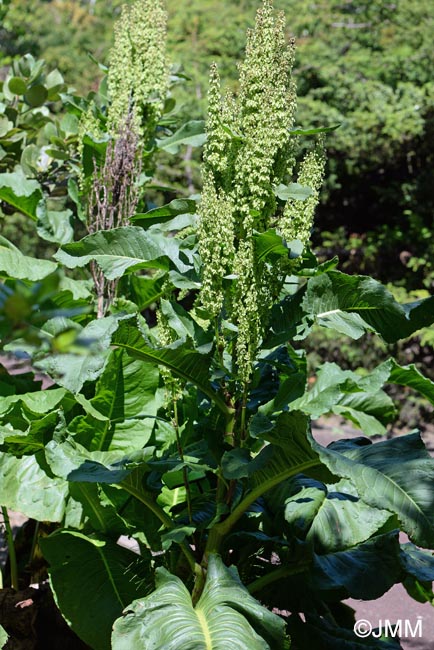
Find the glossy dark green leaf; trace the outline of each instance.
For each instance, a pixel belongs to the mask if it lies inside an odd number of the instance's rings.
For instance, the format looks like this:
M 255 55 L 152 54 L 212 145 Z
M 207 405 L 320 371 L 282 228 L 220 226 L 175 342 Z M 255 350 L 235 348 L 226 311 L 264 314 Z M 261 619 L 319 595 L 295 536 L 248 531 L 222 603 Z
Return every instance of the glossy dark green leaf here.
M 372 600 L 381 596 L 400 580 L 402 571 L 400 559 L 400 550 L 397 533 L 378 536 L 370 540 L 343 551 L 321 555 L 316 555 L 312 576 L 314 587 L 322 591 L 337 590 L 344 588 L 348 595 L 356 599 Z
M 343 480 L 338 483 L 326 486 L 305 477 L 293 480 L 289 486 L 282 485 L 273 498 L 273 504 L 284 503 L 284 517 L 291 530 L 299 537 L 306 540 L 312 544 L 315 551 L 322 554 L 345 550 L 365 541 L 377 532 L 391 517 L 390 512 L 371 507 L 362 500 L 348 480 Z M 289 487 L 292 495 L 285 498 L 285 492 Z
M 423 550 L 410 543 L 401 544 L 401 554 L 400 554 L 402 565 L 406 572 L 418 580 L 424 582 L 428 582 L 432 583 L 434 580 L 434 557 L 432 551 Z
M 312 441 L 312 445 L 328 468 L 336 474 L 349 479 L 354 485 L 361 499 L 373 507 L 386 510 L 397 515 L 403 529 L 414 543 L 426 548 L 432 548 L 434 544 L 434 493 L 432 489 L 434 478 L 434 460 L 429 455 L 418 434 L 411 434 L 370 445 L 368 439 L 343 441 L 335 443 L 325 448 Z
M 113 336 L 112 344 L 126 351 L 129 355 L 157 365 L 165 366 L 178 377 L 195 385 L 206 395 L 218 405 L 222 410 L 227 411 L 227 407 L 222 397 L 215 392 L 210 383 L 209 376 L 210 356 L 200 353 L 180 341 L 177 345 L 156 348 L 151 346 L 149 342 L 145 339 L 138 326 L 129 320 L 122 323 L 117 333 Z
M 280 235 L 278 235 L 275 229 L 270 229 L 268 231 L 254 235 L 255 249 L 255 254 L 258 262 L 274 262 L 282 257 L 291 258 L 291 259 L 301 255 L 303 247 L 301 243 L 297 240 L 288 243 L 284 241 Z
M 152 583 L 149 561 L 107 539 L 100 539 L 94 536 L 90 537 L 75 531 L 60 530 L 41 540 L 41 546 L 44 557 L 48 560 L 51 584 L 58 603 L 64 616 L 78 636 L 95 650 L 107 650 L 110 646 L 111 626 L 131 600 L 147 594 Z M 85 598 L 79 598 L 76 594 L 86 594 Z

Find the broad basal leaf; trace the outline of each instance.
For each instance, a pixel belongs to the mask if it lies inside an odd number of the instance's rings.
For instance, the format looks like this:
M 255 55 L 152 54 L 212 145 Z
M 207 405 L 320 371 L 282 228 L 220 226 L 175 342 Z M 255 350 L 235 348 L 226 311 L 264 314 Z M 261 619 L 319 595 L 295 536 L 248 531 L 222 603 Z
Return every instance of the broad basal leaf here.
M 130 650 L 134 648 L 152 648 L 156 650 L 244 650 L 283 650 L 290 645 L 285 638 L 285 625 L 283 620 L 259 604 L 247 591 L 236 574 L 225 567 L 218 556 L 212 554 L 209 559 L 208 571 L 204 590 L 197 604 L 193 607 L 190 595 L 180 579 L 160 567 L 156 573 L 156 589 L 150 596 L 134 602 L 125 610 L 123 618 L 117 620 L 114 626 L 112 640 L 112 650 Z
M 427 452 L 418 433 L 408 435 L 378 443 L 370 444 L 367 439 L 349 440 L 335 443 L 325 448 L 312 441 L 312 445 L 322 460 L 333 473 L 347 478 L 354 484 L 361 499 L 371 506 L 397 514 L 403 529 L 414 543 L 423 547 L 432 548 L 434 544 L 434 461 Z
M 271 503 L 275 506 L 279 502 L 284 505 L 284 518 L 289 526 L 289 532 L 311 543 L 316 553 L 328 553 L 345 550 L 365 541 L 380 529 L 391 517 L 390 512 L 371 507 L 361 499 L 350 482 L 344 479 L 338 483 L 327 486 L 306 477 L 300 477 L 276 490 L 277 494 L 273 495 Z M 285 490 L 291 491 L 285 499 Z
M 51 440 L 46 447 L 46 457 L 51 469 L 55 475 L 73 482 L 92 482 L 116 484 L 121 482 L 133 471 L 134 467 L 143 464 L 152 457 L 153 448 L 139 449 L 134 453 L 124 457 L 117 451 L 89 451 L 70 437 L 62 442 Z
M 400 580 L 402 572 L 400 557 L 400 550 L 397 533 L 377 536 L 365 542 L 343 551 L 321 555 L 316 555 L 312 575 L 313 586 L 317 590 L 325 591 L 345 589 L 348 596 L 359 599 L 372 600 L 381 596 Z
M 78 636 L 95 650 L 107 650 L 110 646 L 112 624 L 131 600 L 145 595 L 149 592 L 152 582 L 149 561 L 118 545 L 113 541 L 90 537 L 75 531 L 60 530 L 40 540 L 42 551 L 50 566 L 49 570 L 51 585 L 62 613 Z M 77 597 L 80 593 L 86 597 Z

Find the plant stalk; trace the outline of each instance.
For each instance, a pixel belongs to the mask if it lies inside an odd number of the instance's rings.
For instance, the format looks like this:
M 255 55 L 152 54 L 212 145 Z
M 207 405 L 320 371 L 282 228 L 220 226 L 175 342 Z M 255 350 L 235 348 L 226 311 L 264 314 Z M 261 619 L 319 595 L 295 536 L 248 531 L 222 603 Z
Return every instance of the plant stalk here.
M 269 479 L 250 491 L 226 519 L 218 524 L 214 525 L 209 534 L 204 556 L 206 564 L 206 559 L 210 553 L 219 553 L 222 541 L 229 533 L 240 518 L 246 512 L 250 505 L 266 492 L 277 485 L 281 482 L 297 474 L 302 473 L 311 468 L 322 464 L 318 459 L 312 459 L 282 472 Z
M 9 560 L 10 564 L 11 584 L 12 588 L 16 591 L 20 590 L 19 589 L 18 576 L 18 568 L 12 529 L 9 518 L 7 508 L 3 506 L 1 506 L 2 513 L 5 527 L 7 544 L 8 546 Z
M 145 494 L 126 481 L 124 481 L 119 484 L 123 489 L 136 498 L 155 514 L 166 528 L 171 529 L 175 527 L 174 523 L 171 518 L 167 515 L 161 507 L 151 499 L 147 498 Z M 197 563 L 193 554 L 190 548 L 186 542 L 181 542 L 180 546 L 187 560 L 192 571 L 196 574 L 197 572 Z

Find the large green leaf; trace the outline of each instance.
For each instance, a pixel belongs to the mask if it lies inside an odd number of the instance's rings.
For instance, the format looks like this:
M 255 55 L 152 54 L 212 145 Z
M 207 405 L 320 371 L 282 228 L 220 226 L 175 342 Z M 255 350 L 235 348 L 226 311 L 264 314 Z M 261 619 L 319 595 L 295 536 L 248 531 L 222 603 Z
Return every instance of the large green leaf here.
M 130 474 L 137 465 L 143 464 L 153 456 L 153 448 L 140 449 L 132 454 L 124 456 L 118 451 L 89 451 L 70 437 L 61 442 L 53 439 L 46 446 L 46 457 L 51 469 L 55 475 L 73 482 L 92 482 L 116 484 L 121 482 Z
M 300 256 L 303 250 L 303 245 L 300 241 L 296 240 L 289 242 L 285 242 L 281 236 L 277 234 L 276 229 L 271 229 L 267 231 L 260 233 L 254 235 L 255 252 L 256 258 L 258 262 L 275 262 L 282 257 L 291 259 Z
M 349 370 L 343 370 L 333 363 L 325 363 L 319 368 L 316 381 L 311 389 L 290 404 L 291 409 L 299 410 L 315 418 L 325 413 L 332 412 L 346 417 L 363 430 L 366 435 L 385 435 L 384 425 L 392 419 L 395 414 L 395 410 L 392 400 L 381 388 L 381 379 L 388 377 L 381 370 L 376 370 L 371 374 L 363 377 Z
M 54 242 L 57 244 L 66 244 L 72 241 L 74 237 L 74 231 L 70 221 L 72 215 L 72 211 L 68 209 L 62 211 L 44 210 L 39 210 L 38 215 L 38 220 L 37 229 L 38 235 L 47 241 Z
M 0 276 L 5 277 L 24 280 L 39 281 L 51 274 L 57 269 L 57 264 L 48 260 L 37 259 L 24 255 L 14 246 L 2 238 L 0 241 Z
M 203 120 L 191 120 L 179 128 L 173 135 L 163 139 L 157 140 L 157 146 L 162 149 L 170 153 L 177 153 L 181 145 L 201 146 L 206 142 L 205 123 Z
M 0 174 L 0 201 L 4 201 L 15 208 L 19 211 L 37 221 L 37 209 L 38 205 L 42 199 L 42 191 L 39 183 L 35 180 L 27 179 L 24 174 L 21 168 L 17 167 L 14 172 Z
M 76 352 L 61 354 L 52 354 L 34 363 L 35 367 L 42 370 L 54 378 L 58 384 L 77 394 L 85 382 L 95 380 L 102 372 L 110 352 L 109 348 L 111 336 L 118 326 L 119 321 L 124 316 L 114 315 L 92 321 L 81 330 L 75 341 Z M 56 323 L 48 323 L 43 329 L 47 336 L 56 336 Z
M 274 305 L 271 311 L 269 326 L 269 330 L 265 336 L 263 345 L 267 349 L 271 349 L 279 345 L 285 344 L 292 339 L 305 337 L 309 330 L 309 323 L 304 324 L 305 314 L 302 305 L 306 290 L 305 285 L 295 293 L 284 298 L 281 302 Z
M 32 392 L 4 397 L 0 399 L 0 415 L 7 413 L 11 406 L 17 403 L 21 403 L 29 410 L 36 414 L 44 414 L 49 412 L 56 408 L 56 407 L 66 395 L 66 390 L 62 388 L 41 391 L 37 390 Z
M 284 517 L 292 532 L 311 543 L 315 551 L 319 553 L 329 553 L 345 550 L 365 541 L 381 528 L 391 517 L 390 512 L 371 507 L 360 498 L 349 480 L 344 479 L 338 483 L 327 486 L 306 477 L 301 477 L 293 481 L 290 486 L 283 485 L 272 498 L 272 504 L 284 503 Z M 285 492 L 289 487 L 292 492 L 285 499 Z
M 401 366 L 393 359 L 389 359 L 381 365 L 390 372 L 386 381 L 399 385 L 408 387 L 413 389 L 422 395 L 434 405 L 434 383 L 429 379 L 420 373 L 414 364 L 407 366 Z
M 334 477 L 323 463 L 319 455 L 309 443 L 307 436 L 309 421 L 306 415 L 298 411 L 280 413 L 275 424 L 267 423 L 262 417 L 255 430 L 255 436 L 273 444 L 265 446 L 254 460 L 252 473 L 246 468 L 242 458 L 238 458 L 238 465 L 244 477 L 250 475 L 251 488 L 226 519 L 215 526 L 216 536 L 223 536 L 228 533 L 238 520 L 258 498 L 287 479 L 303 473 L 325 481 L 332 481 Z
M 133 216 L 131 220 L 134 224 L 146 228 L 154 224 L 164 223 L 171 220 L 178 215 L 189 214 L 195 214 L 197 210 L 197 202 L 191 199 L 175 199 L 163 206 L 154 208 L 145 213 L 140 213 Z
M 411 434 L 371 445 L 367 439 L 337 442 L 325 448 L 312 441 L 312 445 L 322 460 L 333 473 L 349 479 L 354 485 L 361 499 L 371 506 L 389 511 L 396 514 L 403 529 L 414 543 L 423 547 L 432 548 L 434 544 L 434 460 L 430 457 L 421 440 L 419 434 Z
M 315 589 L 325 591 L 345 589 L 348 596 L 359 599 L 372 600 L 381 596 L 400 580 L 402 573 L 398 535 L 396 532 L 391 534 L 379 535 L 365 542 L 343 551 L 321 555 L 316 555 L 312 575 L 312 582 Z
M 117 349 L 111 353 L 104 370 L 96 386 L 95 395 L 89 402 L 80 395 L 78 399 L 87 413 L 87 416 L 78 416 L 69 426 L 69 431 L 74 433 L 76 438 L 83 441 L 89 449 L 132 451 L 143 448 L 151 436 L 158 409 L 164 401 L 163 391 L 159 389 L 159 373 L 157 367 L 129 357 L 123 350 Z
M 92 261 L 96 261 L 108 279 L 113 280 L 121 277 L 124 273 L 146 268 L 156 268 L 169 269 L 169 259 L 181 273 L 186 271 L 192 267 L 180 259 L 179 246 L 178 240 L 173 237 L 166 237 L 158 233 L 151 234 L 136 226 L 125 226 L 106 231 L 100 231 L 84 237 L 81 241 L 65 245 L 56 253 L 55 258 L 69 268 L 83 267 Z
M 225 650 L 282 650 L 290 645 L 285 636 L 285 625 L 282 619 L 265 608 L 248 593 L 236 574 L 225 567 L 219 557 L 212 554 L 209 559 L 208 571 L 204 590 L 196 606 L 192 605 L 190 594 L 180 579 L 160 567 L 156 573 L 156 589 L 149 597 L 133 602 L 126 610 L 123 617 L 114 623 L 112 642 L 112 650 L 130 650 L 134 648 L 152 648 L 156 650 Z
M 164 287 L 167 278 L 166 274 L 153 277 L 130 275 L 130 299 L 137 305 L 138 311 L 142 312 L 146 308 L 155 303 L 163 296 L 165 291 Z
M 155 348 L 144 337 L 138 325 L 135 325 L 130 319 L 122 323 L 112 339 L 112 344 L 124 350 L 130 355 L 150 363 L 164 366 L 177 376 L 184 380 L 192 383 L 215 402 L 222 410 L 226 411 L 227 407 L 222 397 L 215 392 L 210 383 L 209 376 L 210 357 L 205 354 L 201 354 L 181 341 L 171 346 Z
M 147 595 L 151 582 L 149 562 L 111 541 L 87 536 L 78 532 L 64 530 L 56 532 L 40 541 L 43 554 L 50 564 L 50 582 L 63 615 L 77 634 L 95 650 L 107 650 L 110 646 L 112 624 L 132 599 Z
M 400 305 L 383 285 L 367 276 L 350 276 L 337 271 L 330 271 L 308 281 L 307 288 L 302 304 L 302 308 L 307 316 L 312 316 L 322 326 L 333 329 L 356 339 L 369 330 L 377 332 L 386 342 L 391 343 L 409 336 L 417 330 L 434 323 L 434 296 L 418 302 Z
M 65 509 L 65 501 L 68 491 L 68 483 L 60 478 L 51 478 L 45 470 L 46 464 L 43 451 L 32 455 L 19 458 L 0 451 L 0 464 L 1 504 L 13 510 L 20 512 L 29 517 L 41 521 L 58 522 L 62 520 Z

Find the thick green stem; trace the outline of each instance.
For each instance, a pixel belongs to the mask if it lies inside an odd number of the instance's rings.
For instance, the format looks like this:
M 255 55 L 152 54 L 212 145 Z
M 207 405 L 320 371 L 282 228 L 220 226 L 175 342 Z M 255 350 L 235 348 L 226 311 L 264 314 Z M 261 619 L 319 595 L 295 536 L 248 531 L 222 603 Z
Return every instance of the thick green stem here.
M 209 553 L 219 553 L 222 541 L 229 533 L 240 518 L 248 509 L 250 505 L 266 492 L 288 478 L 300 473 L 304 473 L 305 471 L 321 464 L 320 459 L 312 459 L 289 469 L 279 473 L 265 481 L 249 492 L 227 518 L 223 521 L 215 525 L 210 531 L 205 552 L 205 561 Z
M 136 498 L 155 514 L 166 528 L 171 529 L 175 527 L 175 525 L 173 521 L 155 501 L 126 481 L 124 481 L 119 484 L 123 489 Z M 190 548 L 186 542 L 181 542 L 180 545 L 181 549 L 189 563 L 191 569 L 196 575 L 197 571 L 197 564 L 193 554 Z
M 247 396 L 247 386 L 245 385 L 244 387 L 242 399 L 241 415 L 240 424 L 240 446 L 243 446 L 246 435 L 246 418 Z
M 302 573 L 309 567 L 310 563 L 306 563 L 295 567 L 280 567 L 276 569 L 247 585 L 247 590 L 252 594 L 257 592 L 272 583 L 285 578 L 291 575 Z
M 176 436 L 178 452 L 180 457 L 181 462 L 184 463 L 184 457 L 182 445 L 179 433 L 179 424 L 178 417 L 177 400 L 173 390 L 173 415 L 174 413 L 173 422 Z M 189 520 L 190 525 L 193 519 L 192 514 L 192 503 L 190 487 L 188 477 L 188 469 L 184 465 L 183 470 L 183 481 L 186 492 L 187 506 Z
M 226 427 L 224 437 L 226 442 L 232 446 L 234 446 L 234 429 L 236 418 L 236 412 L 233 408 L 227 413 L 226 420 Z
M 18 570 L 13 535 L 8 514 L 7 508 L 3 506 L 1 508 L 5 527 L 9 558 L 11 579 L 11 587 L 17 591 L 19 590 L 18 577 Z

